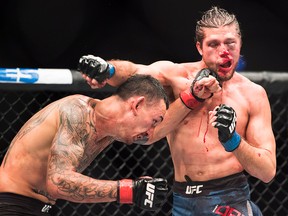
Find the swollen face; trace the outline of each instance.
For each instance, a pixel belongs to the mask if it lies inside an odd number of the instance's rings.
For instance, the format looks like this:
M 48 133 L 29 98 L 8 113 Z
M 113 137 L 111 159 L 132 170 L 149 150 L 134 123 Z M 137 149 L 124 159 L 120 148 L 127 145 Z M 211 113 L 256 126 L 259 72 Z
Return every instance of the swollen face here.
M 216 28 L 205 28 L 205 38 L 204 38 L 201 51 L 202 51 L 203 60 L 208 67 L 216 71 L 219 76 L 220 80 L 225 81 L 231 79 L 234 73 L 238 63 L 240 56 L 241 43 L 241 39 L 234 24 L 233 25 L 227 26 Z

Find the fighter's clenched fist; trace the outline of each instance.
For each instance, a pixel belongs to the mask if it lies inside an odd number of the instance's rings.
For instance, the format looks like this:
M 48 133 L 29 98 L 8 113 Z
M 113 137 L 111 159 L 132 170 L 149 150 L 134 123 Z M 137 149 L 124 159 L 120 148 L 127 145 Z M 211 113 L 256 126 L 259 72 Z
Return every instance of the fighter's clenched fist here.
M 91 79 L 93 79 L 97 80 L 100 84 L 107 79 L 108 79 L 114 75 L 115 71 L 115 67 L 104 60 L 102 58 L 91 55 L 85 55 L 87 56 L 82 56 L 79 60 L 79 62 L 77 70 L 78 70 Z
M 217 74 L 213 71 L 207 68 L 204 68 L 198 72 L 189 89 L 180 93 L 180 97 L 182 101 L 188 108 L 193 109 L 197 107 L 200 103 L 206 101 L 204 100 L 213 96 L 213 93 L 215 93 L 221 90 L 221 86 L 218 80 L 218 78 Z
M 163 204 L 166 199 L 167 193 L 168 191 L 167 180 L 162 178 L 154 178 L 147 177 L 143 178 L 140 178 L 136 180 L 129 179 L 125 179 L 118 181 L 118 192 L 117 201 L 120 203 L 125 203 L 130 204 L 134 203 L 142 209 L 154 211 L 160 208 Z
M 218 138 L 224 147 L 226 151 L 231 152 L 235 150 L 240 145 L 241 139 L 240 135 L 236 132 L 236 125 L 237 119 L 235 110 L 231 107 L 227 105 L 223 104 L 222 104 L 214 109 L 214 112 L 209 113 L 212 115 L 212 125 L 216 128 L 218 128 Z

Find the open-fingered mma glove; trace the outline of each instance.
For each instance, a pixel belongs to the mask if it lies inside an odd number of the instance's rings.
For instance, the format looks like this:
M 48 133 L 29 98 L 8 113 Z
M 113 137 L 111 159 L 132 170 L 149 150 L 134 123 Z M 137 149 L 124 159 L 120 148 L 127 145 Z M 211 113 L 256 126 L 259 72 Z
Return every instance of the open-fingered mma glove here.
M 99 83 L 101 83 L 105 80 L 110 78 L 114 75 L 115 71 L 115 70 L 114 66 L 110 64 L 106 61 L 99 57 L 98 57 L 91 55 L 85 55 L 87 56 L 82 56 L 79 60 L 77 70 L 85 74 L 92 79 L 96 79 Z
M 217 110 L 216 109 L 217 113 L 216 112 L 217 119 L 215 120 L 216 124 L 213 126 L 218 129 L 218 138 L 221 143 L 224 147 L 227 152 L 231 152 L 235 150 L 240 144 L 241 140 L 241 136 L 237 133 L 235 129 L 236 129 L 237 118 L 235 110 L 231 107 L 227 105 L 223 104 L 221 104 Z
M 202 102 L 204 102 L 206 98 L 199 98 L 195 93 L 195 83 L 199 81 L 204 78 L 208 78 L 210 75 L 216 78 L 218 81 L 219 83 L 218 76 L 213 70 L 212 70 L 208 68 L 203 68 L 205 69 L 202 69 L 197 73 L 195 78 L 192 83 L 189 89 L 186 90 L 181 92 L 179 96 L 180 96 L 180 98 L 187 108 L 192 109 L 196 108 Z M 207 98 L 209 98 L 213 96 L 213 93 L 211 93 L 210 97 Z
M 135 180 L 129 179 L 123 179 L 118 181 L 117 201 L 120 203 L 135 204 L 141 208 L 146 210 L 153 211 L 160 209 L 167 197 L 168 189 L 168 184 L 166 179 L 160 178 L 148 178 L 140 178 Z

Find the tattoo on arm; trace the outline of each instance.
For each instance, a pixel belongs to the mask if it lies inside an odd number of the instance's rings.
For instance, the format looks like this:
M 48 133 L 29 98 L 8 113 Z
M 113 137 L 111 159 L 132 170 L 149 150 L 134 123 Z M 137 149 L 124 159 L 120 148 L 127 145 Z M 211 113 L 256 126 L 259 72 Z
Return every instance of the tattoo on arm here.
M 82 202 L 94 202 L 98 199 L 112 198 L 115 199 L 117 195 L 117 186 L 109 181 L 105 181 L 97 180 L 81 174 L 77 172 L 82 170 L 87 167 L 95 156 L 95 152 L 91 152 L 87 150 L 89 142 L 91 139 L 91 135 L 96 133 L 94 124 L 86 106 L 78 102 L 72 103 L 68 105 L 63 106 L 63 109 L 60 108 L 60 127 L 51 149 L 51 153 L 48 168 L 48 178 L 56 187 L 60 197 L 69 200 L 73 199 L 75 201 Z

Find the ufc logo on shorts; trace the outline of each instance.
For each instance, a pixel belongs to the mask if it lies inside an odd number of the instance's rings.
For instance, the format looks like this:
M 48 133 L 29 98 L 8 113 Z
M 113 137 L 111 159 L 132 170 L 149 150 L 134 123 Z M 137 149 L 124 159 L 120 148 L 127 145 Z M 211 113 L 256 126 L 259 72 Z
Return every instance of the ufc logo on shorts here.
M 187 186 L 186 188 L 186 192 L 184 193 L 189 194 L 194 194 L 194 193 L 198 194 L 202 193 L 202 190 L 199 189 L 203 187 L 203 185 L 196 185 L 194 186 Z
M 151 209 L 153 205 L 153 204 L 155 189 L 155 185 L 154 185 L 150 183 L 148 183 L 146 187 L 146 193 L 144 193 L 148 196 L 147 197 L 144 201 L 144 205 L 149 205 Z
M 46 205 L 42 208 L 41 212 L 48 213 L 49 211 L 52 207 L 51 205 Z

